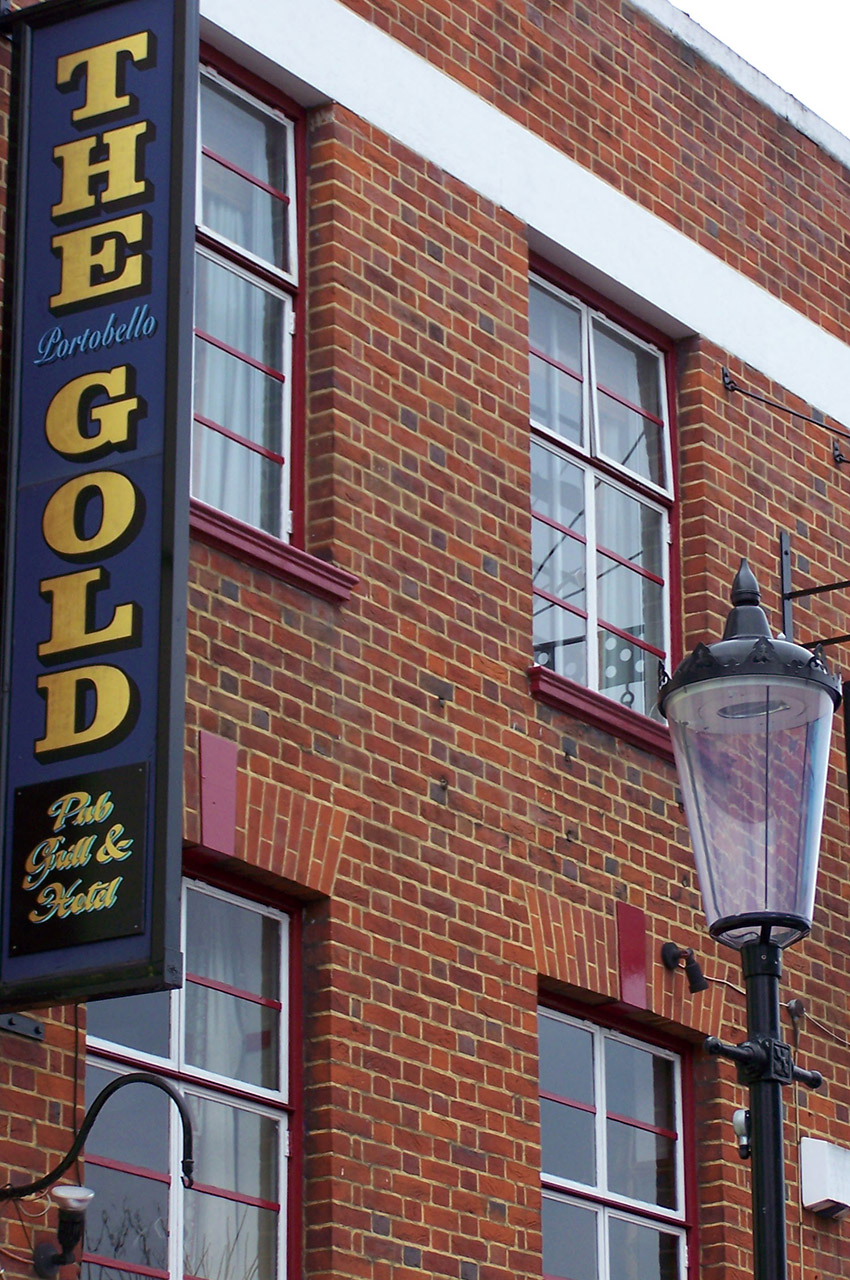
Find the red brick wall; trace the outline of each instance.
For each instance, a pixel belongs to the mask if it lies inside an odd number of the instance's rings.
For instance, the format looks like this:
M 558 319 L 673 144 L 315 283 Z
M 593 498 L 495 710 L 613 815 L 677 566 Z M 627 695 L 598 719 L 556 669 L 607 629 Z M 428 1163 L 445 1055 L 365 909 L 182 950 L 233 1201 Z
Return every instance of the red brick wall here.
M 723 76 L 721 72 L 625 0 L 490 0 L 481 3 L 366 0 L 343 0 L 355 11 L 672 225 L 830 331 L 846 338 L 848 326 L 844 281 L 848 220 L 848 171 L 815 144 Z

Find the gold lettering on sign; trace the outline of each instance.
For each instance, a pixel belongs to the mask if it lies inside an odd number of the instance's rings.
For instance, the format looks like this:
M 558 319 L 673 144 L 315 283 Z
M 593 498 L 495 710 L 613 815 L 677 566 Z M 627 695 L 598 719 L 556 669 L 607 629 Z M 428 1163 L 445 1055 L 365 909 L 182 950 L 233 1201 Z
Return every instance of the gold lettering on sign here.
M 31 923 L 39 925 L 55 917 L 59 919 L 96 912 L 109 911 L 116 905 L 123 875 L 86 884 L 78 874 L 69 885 L 56 877 L 61 872 L 76 872 L 92 864 L 106 864 L 126 861 L 134 855 L 134 838 L 126 833 L 123 823 L 113 821 L 105 832 L 91 831 L 74 836 L 74 829 L 103 825 L 114 815 L 115 806 L 111 792 L 105 791 L 95 798 L 84 790 L 73 790 L 59 796 L 46 807 L 47 818 L 53 818 L 52 833 L 34 846 L 26 857 L 21 887 L 24 892 L 36 893 L 36 905 L 27 915 Z
M 69 889 L 60 882 L 52 882 L 43 888 L 37 898 L 38 907 L 30 912 L 28 918 L 33 924 L 40 924 L 50 919 L 55 915 L 62 919 L 68 916 L 107 910 L 114 906 L 123 877 L 119 876 L 108 882 L 96 881 L 86 890 L 80 892 L 81 880 L 77 880 Z
M 114 807 L 110 792 L 103 792 L 93 804 L 90 793 L 82 791 L 68 792 L 51 803 L 47 810 L 48 815 L 54 817 L 53 832 L 60 832 L 67 823 L 77 826 L 84 826 L 104 821 L 112 814 Z
M 114 447 L 120 449 L 133 443 L 133 429 L 135 417 L 141 407 L 138 396 L 127 394 L 134 379 L 134 370 L 125 364 L 107 370 L 84 374 L 63 385 L 52 398 L 45 417 L 45 435 L 52 448 L 63 457 L 74 459 Z M 98 393 L 105 393 L 110 399 L 104 404 L 91 404 L 92 398 Z M 88 430 L 93 422 L 100 428 L 93 435 Z
M 39 644 L 37 650 L 40 658 L 68 658 L 93 647 L 112 649 L 128 646 L 141 637 L 141 609 L 133 601 L 115 606 L 110 622 L 98 629 L 93 626 L 93 597 L 96 590 L 109 584 L 109 576 L 103 566 L 91 569 L 40 580 L 39 587 L 41 595 L 51 601 L 51 633 L 49 639 Z
M 149 183 L 136 175 L 142 170 L 140 144 L 151 131 L 151 122 L 141 121 L 120 128 L 57 145 L 53 150 L 54 159 L 59 163 L 62 174 L 61 200 L 50 208 L 52 217 L 57 220 L 104 205 L 143 199 L 148 195 Z M 107 181 L 99 192 L 93 179 L 105 177 Z M 105 153 L 104 158 L 93 158 Z
M 52 237 L 51 245 L 61 262 L 60 291 L 50 297 L 50 308 L 56 311 L 92 303 L 106 296 L 134 292 L 148 286 L 149 259 L 142 251 L 149 243 L 148 216 L 143 213 L 133 213 L 124 217 L 72 230 Z M 130 248 L 138 248 L 138 252 L 130 252 Z
M 134 207 L 151 199 L 154 185 L 145 176 L 146 148 L 156 132 L 150 119 L 131 119 L 140 111 L 137 97 L 126 88 L 139 80 L 137 73 L 155 65 L 156 36 L 144 30 L 60 55 L 55 62 L 55 85 L 75 98 L 70 114 L 71 128 L 51 150 L 60 176 L 58 199 L 53 194 L 49 212 L 57 229 L 49 244 L 59 263 L 59 289 L 48 298 L 53 312 L 74 311 L 150 289 L 152 214 Z M 44 735 L 33 743 L 36 759 L 58 758 L 105 749 L 128 734 L 135 723 L 140 695 L 133 680 L 116 665 L 94 664 L 38 676 L 36 686 L 45 703 Z M 118 471 L 98 470 L 73 475 L 59 484 L 44 506 L 41 528 L 46 545 L 63 560 L 89 562 L 100 556 L 115 556 L 135 538 L 144 518 L 144 498 L 130 479 Z M 46 442 L 59 456 L 85 465 L 112 451 L 135 449 L 136 424 L 145 407 L 135 393 L 135 371 L 126 364 L 74 377 L 55 392 L 43 420 Z M 44 664 L 137 646 L 141 640 L 142 608 L 134 601 L 98 603 L 111 580 L 107 568 L 101 565 L 42 577 L 38 591 L 50 605 L 50 632 L 38 645 L 38 656 Z M 121 878 L 104 885 L 98 895 L 60 892 L 59 882 L 41 883 L 53 871 L 76 866 L 75 858 L 110 863 L 128 856 L 131 845 L 118 822 L 100 843 L 85 837 L 71 844 L 44 842 L 31 852 L 27 874 L 40 885 L 41 922 L 53 915 L 108 909 Z M 80 823 L 75 810 L 57 813 L 57 833 L 65 822 Z M 110 319 L 101 336 L 125 329 Z
M 133 713 L 134 689 L 127 675 L 117 667 L 105 665 L 91 665 L 37 677 L 37 688 L 46 701 L 45 735 L 33 745 L 37 757 L 60 753 L 64 755 L 84 747 L 107 746 Z M 91 694 L 94 701 L 94 710 L 90 709 Z
M 45 507 L 42 522 L 42 529 L 46 542 L 58 555 L 71 559 L 86 557 L 117 546 L 134 526 L 140 499 L 132 482 L 121 473 L 108 471 L 86 473 L 68 480 L 52 494 Z M 97 527 L 88 534 L 83 529 L 86 510 L 90 503 L 99 500 L 100 509 Z
M 128 36 L 57 57 L 56 83 L 59 88 L 74 87 L 82 78 L 85 82 L 85 103 L 72 112 L 72 121 L 77 122 L 122 112 L 132 108 L 134 99 L 123 91 L 124 68 L 127 60 L 143 65 L 151 53 L 153 41 L 150 32 L 142 31 Z

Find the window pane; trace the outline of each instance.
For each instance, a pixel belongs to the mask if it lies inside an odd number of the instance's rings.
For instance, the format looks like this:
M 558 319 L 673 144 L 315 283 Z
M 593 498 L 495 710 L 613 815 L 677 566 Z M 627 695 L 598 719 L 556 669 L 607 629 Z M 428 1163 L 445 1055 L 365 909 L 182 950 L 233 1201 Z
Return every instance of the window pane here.
M 207 1186 L 276 1204 L 278 1199 L 279 1171 L 279 1122 L 272 1117 L 197 1095 L 191 1095 L 197 1181 Z
M 530 345 L 566 369 L 559 368 L 533 354 L 530 361 L 531 413 L 532 419 L 556 432 L 571 443 L 580 444 L 582 439 L 582 403 L 581 316 L 579 311 L 539 287 L 532 285 L 530 295 Z
M 555 432 L 574 445 L 581 443 L 581 384 L 574 378 L 532 354 L 530 362 L 531 419 Z
M 584 537 L 586 533 L 586 520 L 584 490 L 584 473 L 581 468 L 553 450 L 533 442 L 531 460 L 531 502 L 533 513 L 556 521 L 576 534 Z
M 608 1037 L 605 1047 L 605 1067 L 608 1112 L 672 1131 L 676 1130 L 674 1082 L 674 1064 L 670 1059 L 646 1049 Z
M 187 981 L 185 991 L 186 1024 L 185 1053 L 186 1063 L 214 1074 L 276 1090 L 280 1085 L 278 1042 L 280 1014 L 277 1010 Z
M 283 298 L 205 255 L 196 254 L 195 327 L 225 345 L 227 352 L 203 340 L 196 342 L 195 409 L 237 434 L 282 453 L 282 382 L 239 358 L 241 354 L 280 374 L 284 364 L 284 341 L 287 307 Z
M 658 424 L 641 416 L 600 392 L 598 400 L 600 425 L 600 452 L 613 461 L 622 465 L 643 478 L 663 487 L 664 483 L 663 464 L 662 429 Z
M 541 1091 L 590 1106 L 595 1105 L 593 1062 L 593 1034 L 590 1030 L 541 1013 L 538 1022 L 538 1033 Z
M 165 1174 L 169 1167 L 169 1108 L 175 1105 L 160 1088 L 141 1082 L 134 1082 L 118 1089 L 104 1105 L 88 1140 L 86 1150 L 88 1154 Z M 86 1105 L 90 1107 L 102 1089 L 117 1078 L 117 1074 L 89 1064 L 86 1071 Z
M 243 522 L 279 538 L 284 534 L 282 513 L 283 473 L 281 465 L 214 431 L 195 423 L 193 428 L 192 449 L 192 496 Z
M 187 1193 L 184 1242 L 184 1272 L 187 1277 L 199 1277 L 205 1280 L 275 1280 L 277 1273 L 277 1215 L 269 1210 L 204 1194 L 194 1190 Z
M 209 157 L 201 157 L 202 223 L 215 233 L 244 248 L 255 256 L 288 271 L 287 205 L 284 200 Z M 285 193 L 287 186 L 286 158 L 287 130 L 281 122 L 214 82 L 202 79 L 200 112 L 202 145 L 276 192 Z
M 554 595 L 582 610 L 586 609 L 585 545 L 561 530 L 536 519 L 532 525 L 532 540 L 533 582 L 536 589 Z
M 88 1160 L 85 1172 L 86 1185 L 96 1193 L 86 1216 L 85 1249 L 87 1253 L 166 1271 L 168 1267 L 168 1184 L 97 1166 Z M 89 1280 L 98 1268 L 88 1267 L 87 1272 Z M 110 1269 L 108 1276 L 116 1274 Z
M 680 1275 L 679 1260 L 679 1236 L 636 1222 L 614 1217 L 609 1217 L 609 1249 L 610 1275 L 618 1280 L 678 1280 Z
M 582 684 L 587 684 L 586 623 L 583 618 L 539 596 L 534 596 L 533 636 L 534 656 L 535 663 L 549 668 L 558 674 Z
M 661 362 L 659 357 L 596 321 L 593 326 L 595 374 L 598 392 L 599 448 L 605 456 L 660 486 L 665 486 L 664 444 L 662 427 L 640 412 L 642 410 L 656 418 L 662 418 L 662 408 L 660 380 Z M 606 391 L 628 402 L 624 405 Z
M 280 1010 L 239 996 L 243 992 L 276 1002 L 280 1000 L 280 927 L 278 921 L 262 913 L 190 888 L 186 896 L 186 929 L 187 973 L 233 990 L 223 991 L 187 980 L 184 993 L 185 1007 L 185 1061 L 215 1074 L 275 1089 L 280 1086 Z M 226 947 L 219 945 L 224 937 L 229 941 Z
M 577 374 L 582 373 L 581 342 L 581 315 L 580 310 L 532 281 L 529 298 L 530 345 Z
M 657 703 L 660 680 L 659 659 L 639 646 L 611 633 L 600 627 L 597 635 L 600 689 L 603 694 L 642 714 L 660 719 Z
M 597 384 L 613 392 L 637 407 L 657 417 L 661 417 L 660 379 L 660 357 L 596 320 L 593 327 L 594 341 L 595 373 Z
M 598 1280 L 597 1211 L 544 1195 L 542 1206 L 543 1270 L 547 1276 L 562 1277 L 566 1280 Z M 617 1272 L 612 1271 L 611 1276 L 617 1276 Z
M 594 1114 L 541 1097 L 540 1106 L 542 1165 L 544 1175 L 567 1179 L 590 1186 L 596 1185 Z
M 274 1000 L 280 999 L 280 925 L 278 920 L 251 908 L 189 887 L 186 894 L 186 943 L 188 972 L 224 983 L 230 987 Z M 225 938 L 228 946 L 220 945 Z
M 595 1102 L 593 1064 L 593 1035 L 587 1029 L 541 1014 L 539 1020 L 540 1091 L 554 1096 L 562 1101 L 541 1097 L 541 1137 L 543 1152 L 543 1169 L 546 1174 L 592 1185 L 596 1184 L 595 1138 L 595 1112 L 566 1104 L 570 1102 L 593 1108 Z
M 283 451 L 284 384 L 237 357 L 196 336 L 194 366 L 194 409 L 196 413 L 281 456 Z
M 676 1209 L 675 1143 L 671 1138 L 608 1119 L 607 1124 L 608 1182 L 610 1191 L 670 1209 Z
M 663 586 L 600 554 L 597 560 L 598 607 L 600 622 L 627 633 L 664 652 Z
M 139 1280 L 139 1272 L 124 1271 L 115 1265 L 102 1266 L 89 1262 L 83 1266 L 81 1273 L 84 1280 Z M 168 1273 L 164 1269 L 161 1274 L 164 1280 L 168 1280 Z M 147 1280 L 147 1271 L 144 1275 Z M 159 1274 L 154 1270 L 154 1275 Z
M 161 1057 L 169 1057 L 170 1013 L 171 1002 L 169 992 L 159 992 L 90 1002 L 87 1007 L 87 1034 L 111 1041 L 136 1050 Z
M 231 1193 L 228 1198 L 193 1190 L 186 1195 L 185 1266 L 186 1274 L 213 1280 L 272 1280 L 276 1273 L 279 1184 L 279 1123 L 270 1117 L 194 1095 L 191 1100 L 195 1131 L 198 1182 Z
M 599 545 L 659 578 L 663 577 L 664 563 L 664 522 L 661 512 L 613 485 L 597 480 L 595 484 L 596 513 Z

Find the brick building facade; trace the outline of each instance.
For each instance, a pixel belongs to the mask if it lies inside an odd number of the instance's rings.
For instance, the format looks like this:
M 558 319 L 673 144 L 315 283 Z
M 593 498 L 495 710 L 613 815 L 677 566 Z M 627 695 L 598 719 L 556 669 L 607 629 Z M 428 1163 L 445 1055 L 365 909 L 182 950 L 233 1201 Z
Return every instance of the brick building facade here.
M 199 1110 L 198 1192 L 180 1191 L 168 1108 L 126 1089 L 87 1143 L 89 1269 L 165 1278 L 179 1267 L 203 1277 L 509 1280 L 542 1276 L 729 1280 L 752 1272 L 748 1167 L 738 1162 L 730 1114 L 745 1101 L 731 1067 L 703 1055 L 706 1034 L 740 1041 L 746 1024 L 737 957 L 707 939 L 667 729 L 654 711 L 658 660 L 671 670 L 698 640 L 720 636 L 734 569 L 747 555 L 779 629 L 778 534 L 790 533 L 795 588 L 846 579 L 847 470 L 834 461 L 828 426 L 850 427 L 850 144 L 662 0 L 258 0 L 242 7 L 202 0 L 196 374 L 185 735 L 186 983 L 183 992 L 45 1010 L 43 1041 L 1 1031 L 3 1180 L 40 1175 L 67 1149 L 81 1114 L 87 1016 L 90 1090 L 136 1065 L 180 1082 Z M 850 1150 L 845 756 L 835 725 L 814 932 L 786 956 L 782 998 L 804 1000 L 799 1059 L 828 1077 L 820 1093 L 787 1092 L 790 1275 L 838 1280 L 850 1255 L 846 1226 L 801 1208 L 799 1140 L 814 1136 Z M 41 1200 L 3 1218 L 2 1266 L 27 1276 L 29 1240 L 50 1234 L 56 1210 Z M 795 605 L 799 642 L 848 632 L 844 593 Z M 665 941 L 696 948 L 710 986 L 696 996 L 658 958 Z M 725 388 L 721 370 L 777 407 Z

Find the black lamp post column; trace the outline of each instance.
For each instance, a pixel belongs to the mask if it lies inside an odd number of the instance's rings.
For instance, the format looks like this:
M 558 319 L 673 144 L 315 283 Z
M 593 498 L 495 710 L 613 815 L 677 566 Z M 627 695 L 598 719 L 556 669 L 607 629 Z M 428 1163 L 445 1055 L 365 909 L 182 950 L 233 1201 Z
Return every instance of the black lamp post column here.
M 791 1080 L 792 1066 L 790 1048 L 780 1040 L 779 981 L 781 969 L 781 949 L 774 943 L 750 943 L 742 949 L 742 965 L 747 995 L 747 1023 L 748 1039 L 763 1050 L 758 1067 L 741 1065 L 738 1076 L 750 1086 L 754 1280 L 785 1280 L 787 1272 L 785 1204 L 786 1198 L 784 1155 L 782 1086 Z
M 742 968 L 746 988 L 748 1040 L 738 1046 L 726 1044 L 711 1036 L 704 1045 L 708 1053 L 725 1057 L 737 1062 L 739 1082 L 750 1087 L 749 1132 L 752 1173 L 754 1280 L 786 1280 L 787 1272 L 783 1119 L 782 1087 L 795 1081 L 816 1089 L 824 1082 L 821 1073 L 800 1068 L 793 1064 L 790 1047 L 781 1040 L 780 1023 L 779 981 L 781 974 L 781 948 L 774 941 L 748 942 L 741 948 Z
M 779 987 L 782 949 L 805 937 L 811 929 L 833 710 L 840 703 L 839 680 L 828 671 L 821 655 L 772 635 L 755 580 L 744 560 L 733 583 L 731 610 L 720 642 L 698 646 L 661 689 L 658 704 L 668 720 L 711 937 L 740 952 L 747 997 L 747 1041 L 736 1046 L 709 1037 L 706 1050 L 737 1062 L 739 1080 L 750 1090 L 749 1136 L 752 1165 L 754 1280 L 787 1280 L 782 1087 L 796 1080 L 815 1088 L 823 1081 L 819 1073 L 794 1067 L 790 1049 L 780 1038 Z

